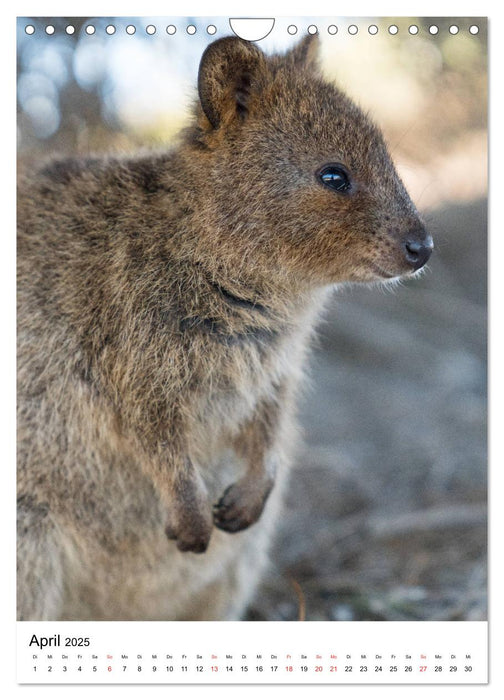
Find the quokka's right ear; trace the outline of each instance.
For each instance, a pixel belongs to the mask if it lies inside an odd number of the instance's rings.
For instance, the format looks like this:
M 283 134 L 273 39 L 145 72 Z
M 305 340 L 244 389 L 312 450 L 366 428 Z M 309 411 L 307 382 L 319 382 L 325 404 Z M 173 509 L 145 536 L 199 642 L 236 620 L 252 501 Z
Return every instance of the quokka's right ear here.
M 318 73 L 319 63 L 320 40 L 318 34 L 307 34 L 304 38 L 299 41 L 286 55 L 293 63 L 296 68 L 307 68 Z
M 242 119 L 246 117 L 254 93 L 258 91 L 258 78 L 265 66 L 265 57 L 262 51 L 253 44 L 237 37 L 228 37 L 218 40 L 209 45 L 203 54 L 200 64 L 198 78 L 198 87 L 199 97 L 202 109 L 212 128 L 217 129 L 223 122 L 233 119 Z

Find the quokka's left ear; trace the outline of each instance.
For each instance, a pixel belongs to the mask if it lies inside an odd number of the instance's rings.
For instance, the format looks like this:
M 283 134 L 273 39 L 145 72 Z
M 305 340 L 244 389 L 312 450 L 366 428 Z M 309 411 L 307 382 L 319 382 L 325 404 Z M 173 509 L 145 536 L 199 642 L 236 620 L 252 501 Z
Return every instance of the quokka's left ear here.
M 265 70 L 266 60 L 262 51 L 252 43 L 236 37 L 227 37 L 218 40 L 209 45 L 203 55 L 200 63 L 198 79 L 198 87 L 199 97 L 202 109 L 212 128 L 217 130 L 225 121 L 246 118 L 253 95 L 258 92 L 259 76 Z

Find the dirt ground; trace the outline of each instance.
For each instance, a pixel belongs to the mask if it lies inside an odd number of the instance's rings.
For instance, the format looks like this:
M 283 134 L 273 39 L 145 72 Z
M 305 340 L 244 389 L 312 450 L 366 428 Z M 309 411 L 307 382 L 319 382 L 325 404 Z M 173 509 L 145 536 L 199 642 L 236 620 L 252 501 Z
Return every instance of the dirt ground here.
M 290 478 L 284 517 L 272 553 L 270 569 L 246 617 L 255 620 L 486 620 L 486 304 L 487 276 L 486 201 L 432 211 L 426 220 L 435 240 L 435 252 L 423 277 L 390 290 L 355 287 L 337 292 L 328 308 L 310 364 L 309 383 L 298 410 L 305 440 Z

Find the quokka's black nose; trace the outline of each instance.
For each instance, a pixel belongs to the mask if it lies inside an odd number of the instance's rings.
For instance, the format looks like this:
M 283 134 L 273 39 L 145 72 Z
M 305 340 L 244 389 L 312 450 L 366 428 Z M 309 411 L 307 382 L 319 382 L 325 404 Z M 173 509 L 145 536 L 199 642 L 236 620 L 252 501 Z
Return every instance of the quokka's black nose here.
M 424 239 L 420 240 L 411 238 L 404 243 L 405 256 L 408 263 L 412 266 L 415 271 L 424 266 L 430 257 L 433 249 L 433 241 L 431 236 L 428 236 Z

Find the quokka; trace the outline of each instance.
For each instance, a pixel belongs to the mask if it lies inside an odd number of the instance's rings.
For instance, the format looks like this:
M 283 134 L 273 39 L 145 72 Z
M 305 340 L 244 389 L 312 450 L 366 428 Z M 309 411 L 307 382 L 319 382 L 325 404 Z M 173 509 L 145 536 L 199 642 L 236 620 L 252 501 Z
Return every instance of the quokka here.
M 56 159 L 20 176 L 18 203 L 18 376 L 19 398 L 18 431 L 18 617 L 25 620 L 66 619 L 238 619 L 251 597 L 267 560 L 268 545 L 281 511 L 282 491 L 295 443 L 295 399 L 314 326 L 331 286 L 346 282 L 370 282 L 415 274 L 429 259 L 433 243 L 395 170 L 380 131 L 339 89 L 324 80 L 317 66 L 317 38 L 309 36 L 284 55 L 266 56 L 256 45 L 234 37 L 217 40 L 204 51 L 199 68 L 197 101 L 192 121 L 172 150 L 133 157 Z

